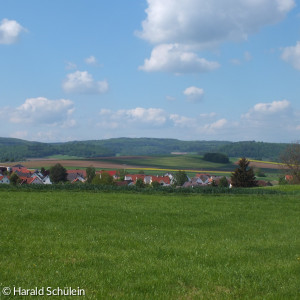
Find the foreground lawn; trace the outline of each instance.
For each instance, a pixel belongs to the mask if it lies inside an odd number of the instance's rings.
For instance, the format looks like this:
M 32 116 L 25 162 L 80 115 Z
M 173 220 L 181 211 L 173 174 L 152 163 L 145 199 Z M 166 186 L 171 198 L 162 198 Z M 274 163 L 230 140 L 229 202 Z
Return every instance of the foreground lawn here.
M 85 290 L 87 299 L 300 299 L 300 231 L 299 226 L 300 204 L 299 195 L 223 195 L 217 196 L 207 195 L 151 195 L 68 192 L 10 192 L 0 191 L 0 289 L 13 286 L 26 288 L 45 287 L 79 287 Z M 0 299 L 18 299 L 18 297 L 0 295 Z M 78 299 L 83 297 L 59 297 L 59 299 Z

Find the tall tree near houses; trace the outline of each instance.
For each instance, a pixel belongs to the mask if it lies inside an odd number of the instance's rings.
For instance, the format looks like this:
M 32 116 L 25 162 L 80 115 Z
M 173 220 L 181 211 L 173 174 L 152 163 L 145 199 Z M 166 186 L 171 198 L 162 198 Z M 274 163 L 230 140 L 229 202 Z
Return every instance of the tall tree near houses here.
M 245 158 L 241 158 L 238 163 L 238 168 L 232 173 L 231 178 L 231 182 L 234 187 L 253 187 L 257 186 L 257 183 L 255 175 L 252 167 L 249 167 L 250 161 L 249 161 Z
M 94 167 L 93 166 L 89 166 L 86 170 L 87 178 L 87 183 L 91 183 L 96 175 L 96 171 Z
M 292 143 L 288 146 L 286 148 L 283 152 L 280 157 L 281 162 L 284 164 L 285 169 L 289 170 L 290 175 L 292 175 L 292 183 L 300 183 L 300 142 L 298 141 L 293 143 Z
M 56 164 L 50 168 L 50 178 L 53 183 L 56 183 L 63 182 L 67 181 L 67 172 L 65 168 L 59 163 Z

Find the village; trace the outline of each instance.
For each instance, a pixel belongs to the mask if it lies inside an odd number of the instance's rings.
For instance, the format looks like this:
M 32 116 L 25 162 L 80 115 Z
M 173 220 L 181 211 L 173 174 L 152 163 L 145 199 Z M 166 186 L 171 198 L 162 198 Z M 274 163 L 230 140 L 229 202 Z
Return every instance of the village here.
M 111 179 L 109 182 L 117 186 L 128 186 L 141 184 L 147 186 L 160 186 L 167 187 L 175 184 L 176 180 L 175 178 L 176 174 L 170 173 L 166 173 L 162 176 L 158 175 L 134 174 L 130 174 L 124 171 L 121 175 L 119 170 L 101 170 L 99 171 L 95 171 L 95 177 L 100 179 L 105 176 Z M 20 164 L 18 164 L 10 167 L 6 166 L 0 166 L 0 184 L 12 184 L 12 178 L 14 177 L 18 179 L 16 184 L 21 185 L 30 185 L 34 184 L 41 185 L 48 185 L 52 184 L 50 171 L 43 168 L 41 170 L 37 169 L 31 170 Z M 230 178 L 222 176 L 218 176 L 207 174 L 195 174 L 194 178 L 186 175 L 186 180 L 183 180 L 179 186 L 186 187 L 191 187 L 213 185 L 219 185 L 220 181 L 226 179 L 227 186 L 231 186 Z M 82 169 L 68 169 L 66 172 L 66 183 L 73 184 L 84 183 L 88 183 L 87 171 Z
M 137 174 L 131 174 L 123 170 L 102 170 L 94 171 L 93 180 L 90 180 L 86 170 L 82 169 L 67 169 L 64 184 L 82 184 L 89 183 L 106 185 L 125 186 L 130 186 L 135 185 L 141 187 L 150 186 L 155 187 L 162 186 L 160 187 L 176 186 L 186 188 L 191 188 L 212 185 L 210 186 L 232 187 L 231 181 L 230 177 L 197 173 L 192 177 L 188 176 L 184 171 L 179 171 L 172 173 L 168 172 L 163 175 L 148 175 L 141 171 Z M 29 169 L 20 164 L 12 166 L 0 166 L 0 184 L 31 185 L 50 185 L 59 182 L 52 182 L 50 171 L 44 168 L 38 169 Z M 258 186 L 264 186 L 271 185 L 270 183 L 262 180 L 257 180 Z M 184 176 L 179 180 L 175 177 L 180 173 Z

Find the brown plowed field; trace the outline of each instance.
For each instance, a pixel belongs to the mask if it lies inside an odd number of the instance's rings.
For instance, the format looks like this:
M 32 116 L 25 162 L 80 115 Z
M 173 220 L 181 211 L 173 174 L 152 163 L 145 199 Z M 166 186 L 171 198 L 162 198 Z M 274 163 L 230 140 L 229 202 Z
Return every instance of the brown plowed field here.
M 48 168 L 56 164 L 57 163 L 59 163 L 65 167 L 68 168 L 72 167 L 73 168 L 86 168 L 90 166 L 92 166 L 96 168 L 111 169 L 124 169 L 124 167 L 129 168 L 134 168 L 138 169 L 142 167 L 141 166 L 137 167 L 137 166 L 126 165 L 122 164 L 116 164 L 108 162 L 98 161 L 86 160 L 88 161 L 80 160 L 66 160 L 46 159 L 35 159 L 24 162 L 21 162 L 22 165 L 30 169 L 40 168 L 43 167 Z M 10 163 L 12 164 L 8 164 L 11 166 L 18 164 L 19 163 Z
M 259 162 L 250 162 L 250 166 L 256 168 L 273 169 L 282 169 L 286 168 L 284 166 L 279 164 L 275 164 Z

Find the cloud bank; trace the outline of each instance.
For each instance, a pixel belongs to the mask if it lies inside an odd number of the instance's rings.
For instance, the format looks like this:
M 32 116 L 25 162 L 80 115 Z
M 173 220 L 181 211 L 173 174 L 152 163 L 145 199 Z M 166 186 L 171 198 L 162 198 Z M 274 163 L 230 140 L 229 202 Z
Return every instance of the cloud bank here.
M 148 4 L 146 11 L 147 17 L 142 23 L 142 30 L 135 34 L 141 38 L 149 42 L 155 46 L 150 56 L 139 69 L 147 72 L 154 71 L 160 71 L 176 73 L 186 73 L 205 72 L 214 70 L 218 68 L 219 64 L 214 61 L 210 61 L 198 55 L 197 51 L 214 48 L 225 42 L 237 42 L 247 40 L 248 36 L 257 32 L 266 25 L 274 24 L 284 19 L 288 12 L 294 8 L 296 4 L 294 0 L 225 0 L 221 1 L 217 0 L 179 0 L 175 1 L 171 0 L 147 0 Z M 244 59 L 251 60 L 248 54 Z

